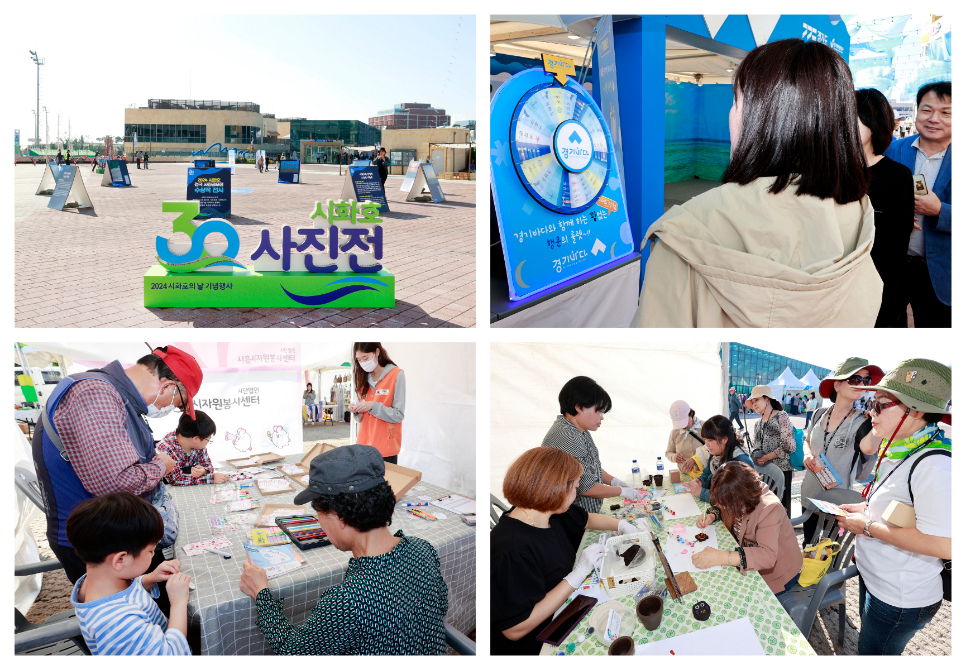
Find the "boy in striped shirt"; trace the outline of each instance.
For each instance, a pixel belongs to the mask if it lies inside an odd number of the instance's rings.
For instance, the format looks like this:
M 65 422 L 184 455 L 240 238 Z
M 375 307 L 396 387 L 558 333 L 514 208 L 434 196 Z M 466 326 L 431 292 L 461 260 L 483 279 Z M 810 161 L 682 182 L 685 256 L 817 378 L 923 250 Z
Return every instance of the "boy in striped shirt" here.
M 176 560 L 162 562 L 152 573 L 143 574 L 151 564 L 157 542 L 163 537 L 164 527 L 161 515 L 151 504 L 129 492 L 116 492 L 83 501 L 73 510 L 66 524 L 66 533 L 74 551 L 86 564 L 87 572 L 75 583 L 71 598 L 86 643 L 93 655 L 192 655 L 187 640 L 187 607 L 190 577 L 180 571 L 180 563 Z M 164 582 L 170 604 L 170 622 L 162 613 L 153 599 L 159 596 L 159 582 Z
M 214 469 L 207 451 L 207 446 L 216 431 L 216 424 L 207 414 L 199 410 L 195 410 L 195 420 L 186 413 L 182 413 L 176 430 L 169 432 L 157 445 L 157 449 L 169 456 L 175 461 L 174 469 L 165 477 L 168 483 L 177 486 L 183 486 L 199 484 L 220 484 L 228 481 L 228 475 L 223 473 L 213 473 Z

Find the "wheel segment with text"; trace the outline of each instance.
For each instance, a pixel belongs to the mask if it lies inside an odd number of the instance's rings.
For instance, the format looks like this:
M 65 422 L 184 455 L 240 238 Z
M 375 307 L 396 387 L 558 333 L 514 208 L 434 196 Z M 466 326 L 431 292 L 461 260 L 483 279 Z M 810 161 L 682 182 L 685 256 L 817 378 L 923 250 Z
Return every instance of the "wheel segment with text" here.
M 516 106 L 511 123 L 511 148 L 516 169 L 523 184 L 539 203 L 551 210 L 567 214 L 583 211 L 594 204 L 607 185 L 610 154 L 604 121 L 592 99 L 583 87 L 572 81 L 565 87 L 553 84 L 543 84 L 528 91 Z

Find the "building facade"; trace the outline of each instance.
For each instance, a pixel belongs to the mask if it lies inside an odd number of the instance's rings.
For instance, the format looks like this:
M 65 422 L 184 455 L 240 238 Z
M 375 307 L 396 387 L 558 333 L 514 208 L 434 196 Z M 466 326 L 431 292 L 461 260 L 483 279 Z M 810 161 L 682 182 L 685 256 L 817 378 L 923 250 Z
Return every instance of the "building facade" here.
M 289 136 L 289 151 L 298 153 L 301 140 L 329 141 L 341 141 L 348 147 L 371 146 L 380 145 L 382 134 L 380 130 L 360 121 L 352 120 L 321 120 L 299 119 L 279 119 L 280 133 Z
M 446 113 L 444 109 L 437 109 L 426 103 L 399 103 L 392 109 L 379 111 L 376 116 L 370 118 L 368 124 L 383 130 L 390 129 L 419 129 L 440 128 L 450 125 L 451 119 Z
M 780 375 L 787 366 L 798 379 L 803 378 L 810 368 L 818 378 L 822 379 L 831 373 L 830 369 L 742 344 L 732 342 L 722 345 L 722 363 L 726 372 L 726 387 L 734 387 L 737 393 L 749 394 L 755 385 L 766 384 Z
M 265 124 L 267 118 L 274 122 L 273 115 L 261 114 L 259 105 L 249 102 L 230 102 L 226 101 L 151 99 L 146 107 L 125 109 L 124 151 L 129 155 L 135 151 L 134 138 L 136 132 L 139 151 L 147 151 L 159 157 L 163 154 L 183 156 L 205 149 L 216 143 L 221 144 L 221 151 L 213 150 L 211 155 L 225 155 L 228 149 L 247 150 L 251 144 L 254 149 L 269 149 L 265 144 L 267 134 Z

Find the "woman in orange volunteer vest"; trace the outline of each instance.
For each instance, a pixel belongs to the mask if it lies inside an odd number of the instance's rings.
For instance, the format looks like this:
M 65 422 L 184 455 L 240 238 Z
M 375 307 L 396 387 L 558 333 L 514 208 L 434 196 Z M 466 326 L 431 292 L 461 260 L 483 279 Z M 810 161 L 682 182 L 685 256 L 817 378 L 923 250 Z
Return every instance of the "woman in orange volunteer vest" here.
M 401 430 L 405 407 L 405 379 L 403 371 L 394 364 L 379 342 L 358 342 L 353 344 L 354 358 L 354 371 L 357 393 L 360 401 L 348 407 L 360 422 L 356 443 L 374 446 L 382 455 L 385 461 L 396 464 L 401 445 Z

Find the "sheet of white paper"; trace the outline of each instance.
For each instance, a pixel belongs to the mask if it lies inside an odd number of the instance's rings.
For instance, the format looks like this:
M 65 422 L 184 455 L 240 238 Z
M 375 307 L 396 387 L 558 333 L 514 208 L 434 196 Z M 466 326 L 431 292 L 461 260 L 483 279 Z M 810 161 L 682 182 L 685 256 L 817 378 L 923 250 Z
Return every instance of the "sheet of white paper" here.
M 749 619 L 744 618 L 703 629 L 685 635 L 636 646 L 635 655 L 654 655 L 669 656 L 673 650 L 674 656 L 690 655 L 766 655 Z
M 428 496 L 418 496 L 418 499 L 422 501 L 429 501 L 432 499 Z
M 444 513 L 436 512 L 434 510 L 433 515 L 439 520 L 445 520 L 448 518 L 447 515 L 443 514 Z
M 285 479 L 263 479 L 259 481 L 259 489 L 264 492 L 273 491 L 282 491 L 291 487 Z
M 697 516 L 701 513 L 695 502 L 694 496 L 687 494 L 679 494 L 665 497 L 661 499 L 664 521 L 672 520 L 677 521 L 690 517 Z M 668 507 L 665 510 L 663 506 Z
M 704 570 L 700 570 L 693 565 L 692 558 L 693 554 L 698 552 L 707 547 L 717 548 L 716 529 L 712 526 L 701 530 L 694 526 L 686 526 L 683 532 L 675 532 L 676 526 L 666 526 L 668 533 L 667 540 L 663 547 L 665 555 L 671 568 L 675 573 L 687 571 L 710 571 L 720 570 L 723 566 L 718 565 Z M 708 535 L 708 539 L 703 542 L 695 542 L 695 535 L 702 532 Z M 693 547 L 687 543 L 694 543 Z M 679 537 L 685 541 L 680 541 Z
M 257 458 L 250 458 L 242 460 L 236 460 L 232 465 L 236 468 L 240 466 L 255 465 L 259 462 Z
M 431 504 L 435 506 L 457 514 L 475 514 L 476 510 L 476 501 L 456 494 L 452 494 L 433 500 Z

